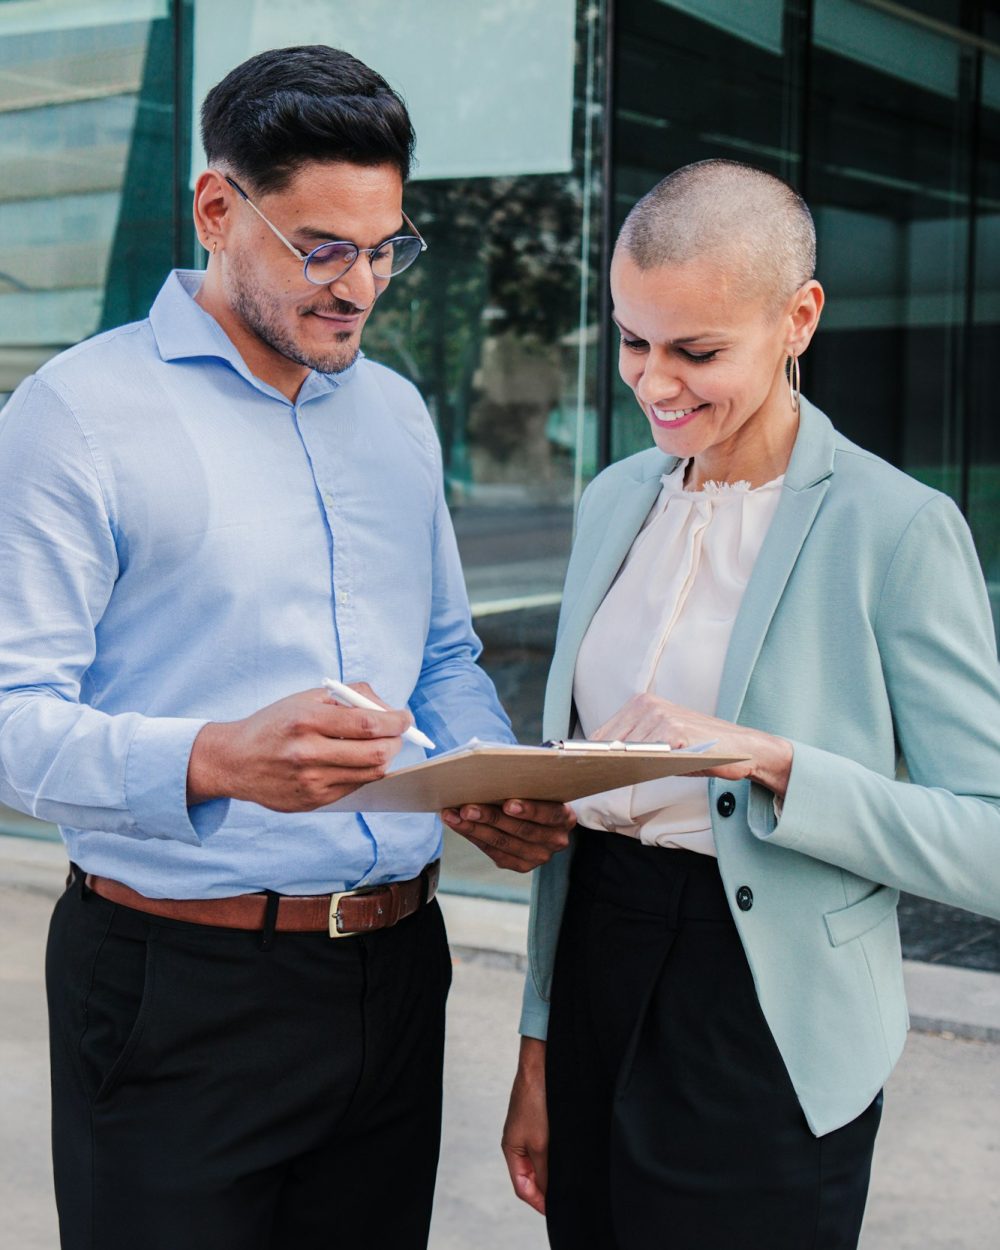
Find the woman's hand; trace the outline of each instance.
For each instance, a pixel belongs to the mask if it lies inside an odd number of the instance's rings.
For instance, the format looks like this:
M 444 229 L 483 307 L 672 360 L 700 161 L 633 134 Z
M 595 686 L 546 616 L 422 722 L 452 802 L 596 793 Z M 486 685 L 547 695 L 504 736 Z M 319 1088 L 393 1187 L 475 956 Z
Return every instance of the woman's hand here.
M 545 1041 L 522 1036 L 518 1069 L 513 1086 L 501 1144 L 516 1196 L 541 1214 L 545 1215 L 545 1194 L 547 1186 L 548 1126 L 545 1091 Z
M 717 740 L 713 751 L 718 754 L 747 756 L 747 761 L 688 774 L 692 776 L 716 776 L 730 780 L 750 779 L 763 785 L 779 798 L 784 798 L 790 777 L 794 749 L 790 742 L 759 730 L 731 723 L 691 710 L 649 693 L 634 696 L 613 716 L 591 735 L 593 739 L 606 741 L 665 742 L 678 749 L 708 740 Z

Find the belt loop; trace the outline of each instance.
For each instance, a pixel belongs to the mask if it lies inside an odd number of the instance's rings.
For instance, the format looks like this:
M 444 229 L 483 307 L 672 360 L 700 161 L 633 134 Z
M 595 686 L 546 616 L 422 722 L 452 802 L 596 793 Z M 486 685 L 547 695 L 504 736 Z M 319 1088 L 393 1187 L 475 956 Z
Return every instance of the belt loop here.
M 265 890 L 266 900 L 264 920 L 258 941 L 258 948 L 262 951 L 270 951 L 274 944 L 277 919 L 280 900 L 280 895 L 273 890 Z
M 72 860 L 69 864 L 66 880 L 66 891 L 74 890 L 81 900 L 85 899 L 87 894 L 86 885 L 86 875 Z

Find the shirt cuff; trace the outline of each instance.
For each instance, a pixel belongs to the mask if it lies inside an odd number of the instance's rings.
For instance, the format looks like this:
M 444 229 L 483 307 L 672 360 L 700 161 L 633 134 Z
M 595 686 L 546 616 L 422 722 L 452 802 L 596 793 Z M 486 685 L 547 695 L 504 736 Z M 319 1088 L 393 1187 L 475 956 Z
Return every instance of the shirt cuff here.
M 146 718 L 141 721 L 130 746 L 125 772 L 125 799 L 137 833 L 148 838 L 172 839 L 195 845 L 200 845 L 202 833 L 211 831 L 199 820 L 200 833 L 193 820 L 187 803 L 187 777 L 189 760 L 195 738 L 207 721 L 187 718 Z M 213 818 L 208 822 L 213 829 L 220 823 L 217 803 L 199 806 L 211 809 Z
M 549 1005 L 537 992 L 530 969 L 526 976 L 519 1033 L 524 1036 L 546 1041 L 549 1015 Z

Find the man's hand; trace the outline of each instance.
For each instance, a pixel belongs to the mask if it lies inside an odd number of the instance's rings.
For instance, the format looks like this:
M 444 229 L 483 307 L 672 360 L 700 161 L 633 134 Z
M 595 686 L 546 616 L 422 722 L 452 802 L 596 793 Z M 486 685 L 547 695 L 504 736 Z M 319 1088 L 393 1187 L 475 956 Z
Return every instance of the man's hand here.
M 545 1087 L 545 1041 L 522 1036 L 519 1064 L 512 1091 L 501 1144 L 516 1196 L 544 1215 L 548 1160 L 548 1124 Z
M 397 710 L 373 711 L 345 707 L 331 701 L 323 689 L 295 693 L 237 722 L 206 724 L 195 739 L 188 768 L 188 806 L 219 797 L 237 798 L 283 812 L 309 811 L 336 800 L 363 784 L 381 778 L 401 746 L 401 734 L 413 723 L 409 712 Z M 372 699 L 378 698 L 365 683 L 353 686 Z
M 500 867 L 520 872 L 529 872 L 569 845 L 569 833 L 576 822 L 575 813 L 563 803 L 510 799 L 500 807 L 489 805 L 465 805 L 460 810 L 444 809 L 442 819 L 453 829 L 478 847 Z

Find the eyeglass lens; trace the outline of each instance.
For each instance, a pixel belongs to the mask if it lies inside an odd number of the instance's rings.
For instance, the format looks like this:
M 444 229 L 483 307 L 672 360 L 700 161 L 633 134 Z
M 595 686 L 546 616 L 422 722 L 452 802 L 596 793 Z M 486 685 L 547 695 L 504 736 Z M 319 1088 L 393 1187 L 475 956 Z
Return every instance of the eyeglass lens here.
M 315 249 L 310 255 L 306 264 L 306 279 L 316 284 L 325 284 L 333 281 L 349 267 L 359 255 L 359 250 L 351 243 L 332 242 Z M 412 264 L 421 250 L 421 241 L 413 236 L 404 236 L 387 241 L 370 254 L 372 271 L 376 277 L 387 278 L 396 275 Z

